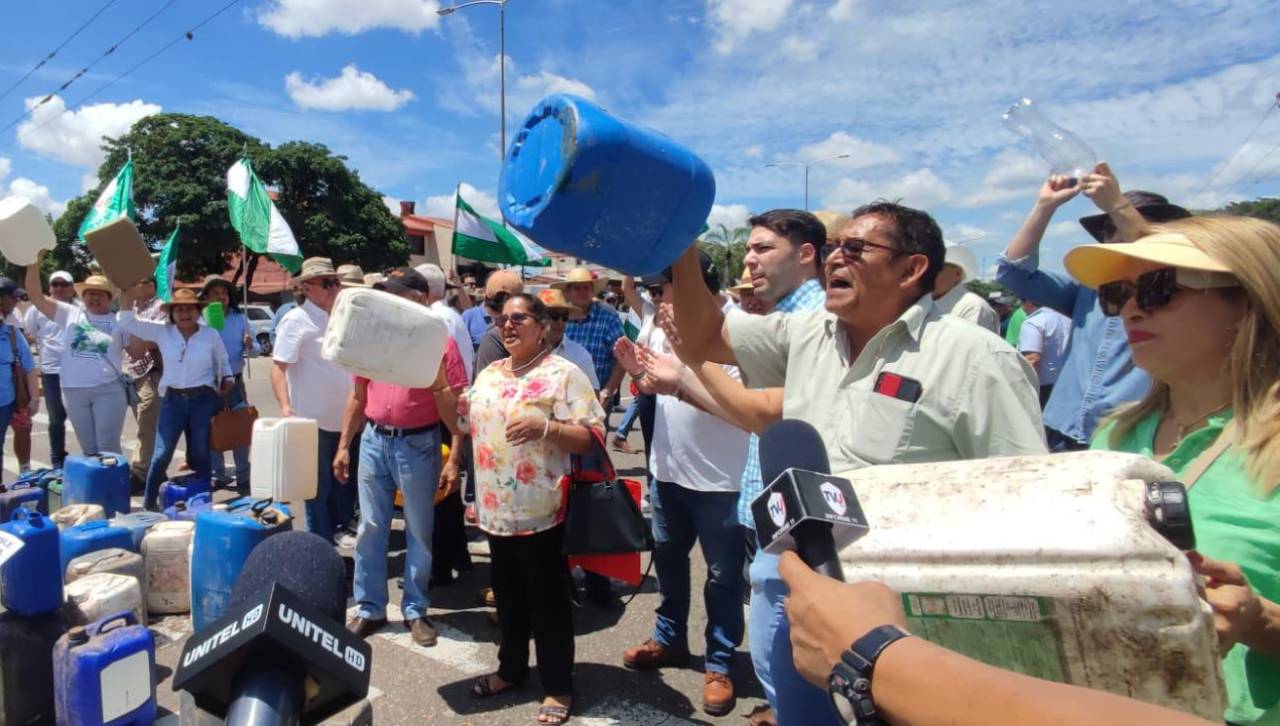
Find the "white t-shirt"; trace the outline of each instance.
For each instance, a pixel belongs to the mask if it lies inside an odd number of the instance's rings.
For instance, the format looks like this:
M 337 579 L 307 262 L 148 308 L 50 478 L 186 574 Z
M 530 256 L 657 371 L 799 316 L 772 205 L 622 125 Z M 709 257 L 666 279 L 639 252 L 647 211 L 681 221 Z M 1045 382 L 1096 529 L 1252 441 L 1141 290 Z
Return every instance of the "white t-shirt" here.
M 62 333 L 62 349 L 60 361 L 61 388 L 88 388 L 118 381 L 122 373 L 122 336 L 115 313 L 98 315 L 72 304 L 58 302 L 54 323 Z
M 466 372 L 468 381 L 474 381 L 475 347 L 471 341 L 470 333 L 466 324 L 458 313 L 441 299 L 429 305 L 429 310 L 445 323 L 451 336 L 458 347 Z
M 331 432 L 341 431 L 344 409 L 352 383 L 350 374 L 321 357 L 320 350 L 329 316 L 312 302 L 307 301 L 284 316 L 277 328 L 273 360 L 288 364 L 286 375 L 290 401 L 296 415 L 316 420 L 319 428 Z
M 601 386 L 589 351 L 579 343 L 565 337 L 552 353 L 574 364 L 581 369 L 591 383 L 592 389 L 598 392 Z
M 658 395 L 651 451 L 651 464 L 655 479 L 677 484 L 690 490 L 714 492 L 738 492 L 746 462 L 745 452 L 748 444 L 747 432 L 679 400 L 674 396 Z M 647 338 L 649 346 L 660 352 L 671 353 L 664 332 L 650 319 L 640 337 Z M 738 367 L 721 366 L 734 379 L 741 380 Z M 733 307 L 729 301 L 724 307 Z

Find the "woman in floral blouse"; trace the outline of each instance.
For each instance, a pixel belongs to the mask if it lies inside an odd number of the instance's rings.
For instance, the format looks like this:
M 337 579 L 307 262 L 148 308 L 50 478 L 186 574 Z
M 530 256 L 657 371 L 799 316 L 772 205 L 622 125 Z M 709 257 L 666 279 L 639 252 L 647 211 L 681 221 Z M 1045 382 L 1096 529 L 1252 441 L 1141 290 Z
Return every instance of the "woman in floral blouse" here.
M 574 364 L 548 352 L 545 342 L 549 319 L 544 304 L 534 296 L 522 294 L 511 297 L 495 320 L 510 357 L 492 364 L 478 374 L 468 396 L 474 450 L 479 526 L 489 537 L 492 561 L 492 578 L 502 636 L 498 672 L 477 679 L 472 694 L 483 699 L 521 684 L 529 676 L 528 645 L 531 630 L 536 646 L 539 679 L 546 694 L 537 719 L 539 723 L 560 724 L 568 720 L 571 703 L 574 648 L 569 575 L 561 547 L 567 495 L 562 479 L 570 472 L 570 454 L 588 452 L 594 445 L 592 429 L 602 430 L 604 414 L 585 375 Z

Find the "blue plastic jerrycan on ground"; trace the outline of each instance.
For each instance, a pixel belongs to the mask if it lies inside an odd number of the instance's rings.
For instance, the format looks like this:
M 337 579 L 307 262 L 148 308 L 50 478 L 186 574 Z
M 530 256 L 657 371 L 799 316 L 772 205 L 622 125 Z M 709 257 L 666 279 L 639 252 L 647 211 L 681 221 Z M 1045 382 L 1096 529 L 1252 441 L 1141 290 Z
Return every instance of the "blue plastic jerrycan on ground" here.
M 523 122 L 505 155 L 499 186 L 499 202 L 504 219 L 541 246 L 637 276 L 660 272 L 680 256 L 692 243 L 703 227 L 715 197 L 715 180 L 709 166 L 695 154 L 664 135 L 617 119 L 590 101 L 575 96 L 558 94 L 543 98 Z
M 0 525 L 0 537 L 21 542 L 21 546 L 0 568 L 0 603 L 8 610 L 22 616 L 36 616 L 57 611 L 63 604 L 63 575 L 65 567 L 58 569 L 62 561 L 60 536 L 56 523 L 41 513 L 20 508 L 12 513 L 10 520 Z
M 200 492 L 185 500 L 180 500 L 167 507 L 164 512 L 167 518 L 176 521 L 195 521 L 198 514 L 212 510 L 213 505 L 211 492 Z
M 34 481 L 25 481 L 0 486 L 0 521 L 9 521 L 12 513 L 17 509 L 22 508 L 48 515 L 48 493 Z
M 104 453 L 93 456 L 69 456 L 65 462 L 62 494 L 63 504 L 78 504 L 97 503 L 104 507 L 104 516 L 110 517 L 117 513 L 126 513 L 130 511 L 130 499 L 131 487 L 128 461 L 123 455 L 112 453 Z
M 141 543 L 146 533 L 151 527 L 160 522 L 169 521 L 168 517 L 164 514 L 159 512 L 140 511 L 119 515 L 110 519 L 109 523 L 113 526 L 122 527 L 129 530 L 134 544 L 132 551 L 141 553 Z
M 131 531 L 121 526 L 114 526 L 105 520 L 94 520 L 63 530 L 60 534 L 60 555 L 61 565 L 58 571 L 60 578 L 65 576 L 67 566 L 73 558 L 92 552 L 113 547 L 135 551 Z
M 266 499 L 233 511 L 212 511 L 200 513 L 196 518 L 196 527 L 193 539 L 191 563 L 191 616 L 192 626 L 196 631 L 210 624 L 223 614 L 230 600 L 231 591 L 242 568 L 253 548 L 270 536 L 292 529 L 292 519 L 281 507 Z
M 123 611 L 82 627 L 73 627 L 58 641 L 53 652 L 55 701 L 58 724 L 68 726 L 120 726 L 126 724 L 151 725 L 156 715 L 156 688 L 155 643 L 150 631 L 137 623 L 133 612 Z
M 168 481 L 161 485 L 159 491 L 160 505 L 162 509 L 167 509 L 180 501 L 185 501 L 198 494 L 211 492 L 211 483 L 209 479 L 192 475 Z

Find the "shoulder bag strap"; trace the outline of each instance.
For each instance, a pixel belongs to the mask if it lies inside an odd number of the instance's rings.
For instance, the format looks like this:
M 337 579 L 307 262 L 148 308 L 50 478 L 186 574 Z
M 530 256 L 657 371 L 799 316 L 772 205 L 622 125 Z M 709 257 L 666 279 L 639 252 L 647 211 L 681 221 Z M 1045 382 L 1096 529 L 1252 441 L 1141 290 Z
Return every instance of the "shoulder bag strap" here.
M 1186 490 L 1190 490 L 1194 485 L 1234 442 L 1236 433 L 1236 423 L 1234 419 L 1224 426 L 1217 439 L 1188 465 L 1180 478 Z

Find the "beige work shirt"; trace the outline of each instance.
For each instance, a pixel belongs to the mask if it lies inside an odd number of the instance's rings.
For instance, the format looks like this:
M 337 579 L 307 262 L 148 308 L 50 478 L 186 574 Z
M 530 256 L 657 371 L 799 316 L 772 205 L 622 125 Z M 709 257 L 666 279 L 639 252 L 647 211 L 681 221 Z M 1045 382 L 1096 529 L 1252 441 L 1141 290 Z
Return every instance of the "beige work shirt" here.
M 833 472 L 886 463 L 912 463 L 1046 453 L 1035 372 L 1023 357 L 999 337 L 972 324 L 939 313 L 927 294 L 874 336 L 853 361 L 848 340 L 836 317 L 827 311 L 753 316 L 735 310 L 726 318 L 730 344 L 744 374 L 753 387 L 784 387 L 783 416 L 810 422 L 823 435 Z M 919 381 L 923 390 L 917 402 L 906 401 L 875 391 L 875 383 L 883 371 Z

